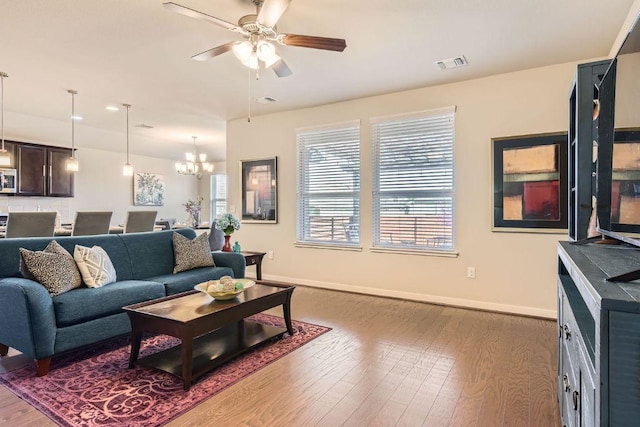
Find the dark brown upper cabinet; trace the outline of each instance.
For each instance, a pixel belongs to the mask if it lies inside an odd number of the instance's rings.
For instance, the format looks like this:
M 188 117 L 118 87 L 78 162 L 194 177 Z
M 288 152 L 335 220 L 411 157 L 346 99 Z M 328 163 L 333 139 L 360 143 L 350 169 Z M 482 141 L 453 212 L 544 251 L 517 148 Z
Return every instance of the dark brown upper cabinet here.
M 71 149 L 27 144 L 17 144 L 16 149 L 16 167 L 18 171 L 18 195 L 29 196 L 74 197 L 74 173 L 66 171 L 66 161 L 71 155 Z

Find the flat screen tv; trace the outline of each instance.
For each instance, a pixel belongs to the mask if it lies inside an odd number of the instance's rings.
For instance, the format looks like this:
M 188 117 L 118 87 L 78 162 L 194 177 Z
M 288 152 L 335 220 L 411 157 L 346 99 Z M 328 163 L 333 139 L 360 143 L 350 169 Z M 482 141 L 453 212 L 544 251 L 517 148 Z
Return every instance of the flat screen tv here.
M 599 111 L 594 113 L 594 120 L 597 120 L 598 132 L 596 167 L 597 231 L 605 236 L 636 246 L 640 246 L 640 26 L 637 18 L 623 44 L 598 85 L 599 101 L 597 105 Z

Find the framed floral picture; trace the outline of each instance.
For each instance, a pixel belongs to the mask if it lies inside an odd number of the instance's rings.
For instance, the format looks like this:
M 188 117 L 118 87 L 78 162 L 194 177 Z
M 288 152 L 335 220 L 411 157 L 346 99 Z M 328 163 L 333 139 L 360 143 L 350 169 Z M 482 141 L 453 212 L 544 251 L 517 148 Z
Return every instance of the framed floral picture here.
M 278 212 L 277 201 L 277 157 L 265 159 L 241 161 L 241 179 L 242 203 L 241 222 L 267 223 L 277 223 L 277 216 Z
M 161 175 L 150 173 L 135 173 L 134 178 L 134 206 L 164 206 L 164 194 L 165 190 L 164 177 Z

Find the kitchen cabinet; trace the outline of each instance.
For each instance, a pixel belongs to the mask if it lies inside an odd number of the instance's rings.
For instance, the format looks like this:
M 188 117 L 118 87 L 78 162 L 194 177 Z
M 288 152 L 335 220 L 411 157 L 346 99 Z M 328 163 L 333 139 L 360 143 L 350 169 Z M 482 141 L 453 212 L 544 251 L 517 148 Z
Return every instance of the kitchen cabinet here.
M 16 144 L 16 168 L 18 172 L 18 186 L 17 195 L 28 196 L 73 197 L 74 193 L 74 173 L 66 171 L 66 161 L 71 155 L 71 149 L 30 144 Z

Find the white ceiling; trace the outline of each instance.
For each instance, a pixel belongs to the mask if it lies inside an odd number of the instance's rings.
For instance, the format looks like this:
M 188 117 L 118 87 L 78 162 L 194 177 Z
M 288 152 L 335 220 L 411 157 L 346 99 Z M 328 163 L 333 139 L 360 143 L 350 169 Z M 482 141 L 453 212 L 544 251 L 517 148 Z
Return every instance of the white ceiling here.
M 347 39 L 347 48 L 343 53 L 278 45 L 277 49 L 294 73 L 288 78 L 277 78 L 271 70 L 261 71 L 260 80 L 250 79 L 248 70 L 230 52 L 205 62 L 193 61 L 190 56 L 232 40 L 240 40 L 240 36 L 213 24 L 172 13 L 161 6 L 165 0 L 4 0 L 0 1 L 0 70 L 10 74 L 5 81 L 5 128 L 28 138 L 27 125 L 32 118 L 35 126 L 68 123 L 71 101 L 67 89 L 77 89 L 76 112 L 86 118 L 78 126 L 88 134 L 103 135 L 125 132 L 125 110 L 114 113 L 105 110 L 106 105 L 133 104 L 130 113 L 132 152 L 171 158 L 188 149 L 195 134 L 200 146 L 217 160 L 225 159 L 225 121 L 247 116 L 249 100 L 268 95 L 279 102 L 267 105 L 251 102 L 252 116 L 520 70 L 607 55 L 628 13 L 633 0 L 367 0 L 294 0 L 277 24 L 279 32 Z M 175 2 L 234 23 L 243 15 L 254 13 L 254 5 L 248 0 L 174 0 Z M 464 54 L 470 66 L 441 72 L 432 62 Z M 76 141 L 76 145 L 122 151 L 125 144 L 97 136 L 90 141 Z M 19 121 L 23 129 L 16 130 L 8 119 Z M 143 123 L 155 126 L 151 129 L 141 129 L 133 126 Z

